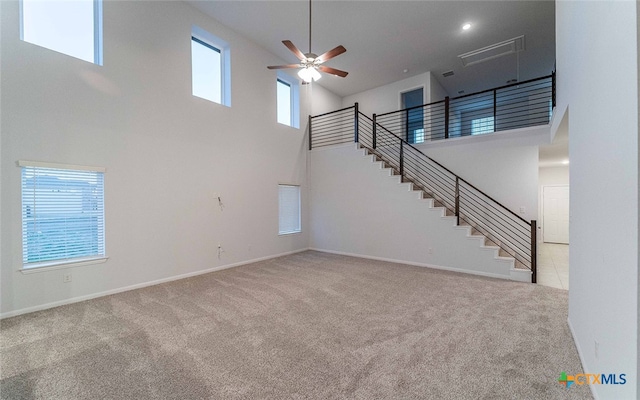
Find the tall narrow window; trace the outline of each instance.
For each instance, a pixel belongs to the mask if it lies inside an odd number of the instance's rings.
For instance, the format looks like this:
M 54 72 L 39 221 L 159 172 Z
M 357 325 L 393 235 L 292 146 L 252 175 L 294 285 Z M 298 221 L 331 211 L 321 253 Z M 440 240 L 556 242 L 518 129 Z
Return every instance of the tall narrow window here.
M 276 89 L 277 117 L 277 122 L 295 128 L 299 128 L 300 101 L 299 98 L 299 83 L 297 79 L 281 71 L 277 71 Z
M 21 18 L 21 39 L 28 42 L 71 56 L 100 65 L 102 65 L 102 0 L 76 0 L 72 1 L 50 0 L 46 1 L 38 0 L 20 0 Z
M 192 36 L 192 87 L 194 96 L 200 97 L 221 104 L 222 92 L 221 57 L 220 50 Z
M 192 62 L 192 95 L 226 106 L 230 106 L 230 75 L 229 48 L 228 44 L 221 39 L 199 28 L 194 26 L 192 32 L 191 44 Z
M 291 87 L 288 83 L 278 78 L 277 83 L 277 122 L 283 124 L 290 126 L 292 125 L 291 116 L 292 116 Z
M 105 257 L 104 190 L 104 170 L 99 168 L 81 167 L 66 167 L 50 164 L 21 161 L 22 207 L 23 268 L 26 269 L 91 260 Z
M 290 185 L 279 185 L 279 234 L 288 234 L 301 232 L 300 186 Z

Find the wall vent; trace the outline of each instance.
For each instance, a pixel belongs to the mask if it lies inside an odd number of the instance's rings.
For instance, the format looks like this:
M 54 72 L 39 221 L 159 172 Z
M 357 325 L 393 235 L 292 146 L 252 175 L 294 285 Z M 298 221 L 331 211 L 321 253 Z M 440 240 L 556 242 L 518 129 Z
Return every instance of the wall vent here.
M 448 71 L 447 71 L 443 73 L 442 72 L 443 77 L 448 77 L 454 75 L 454 71 L 452 70 Z
M 501 42 L 476 50 L 459 55 L 464 67 L 465 67 L 496 58 L 506 55 L 516 53 L 525 50 L 525 37 L 523 35 L 518 37 Z

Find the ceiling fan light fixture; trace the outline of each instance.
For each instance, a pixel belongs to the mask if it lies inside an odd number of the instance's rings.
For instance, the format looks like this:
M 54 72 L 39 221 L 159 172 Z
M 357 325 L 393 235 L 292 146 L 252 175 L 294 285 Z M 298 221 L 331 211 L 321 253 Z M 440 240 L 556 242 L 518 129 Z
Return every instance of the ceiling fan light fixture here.
M 304 82 L 308 83 L 319 80 L 321 78 L 321 74 L 317 71 L 317 69 L 312 66 L 308 66 L 299 70 L 298 75 Z

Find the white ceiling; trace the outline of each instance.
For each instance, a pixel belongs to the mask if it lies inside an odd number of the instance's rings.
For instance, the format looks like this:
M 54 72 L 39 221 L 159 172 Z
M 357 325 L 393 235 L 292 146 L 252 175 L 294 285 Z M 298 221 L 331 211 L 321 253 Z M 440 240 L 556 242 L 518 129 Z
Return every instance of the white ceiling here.
M 503 85 L 518 74 L 521 81 L 550 74 L 555 67 L 555 1 L 529 1 L 511 0 L 489 1 L 464 1 L 442 0 L 438 1 L 362 0 L 313 0 L 312 7 L 313 22 L 312 53 L 321 54 L 339 45 L 346 46 L 347 52 L 327 62 L 326 65 L 350 72 L 345 79 L 324 74 L 319 84 L 342 97 L 426 72 L 431 71 L 450 96 L 455 97 L 462 89 L 466 94 Z M 282 64 L 297 63 L 296 57 L 282 44 L 282 40 L 289 39 L 304 52 L 308 52 L 308 0 L 258 1 L 243 0 L 223 1 L 184 0 L 233 30 L 248 38 L 282 59 Z M 510 39 L 525 35 L 525 51 L 519 53 L 519 59 L 513 54 L 463 68 L 458 55 Z M 568 158 L 568 142 L 566 134 L 559 134 L 554 144 L 540 148 L 540 166 L 553 166 Z M 472 24 L 471 30 L 463 31 L 460 27 L 467 22 Z M 454 76 L 443 78 L 442 72 L 454 70 Z
M 520 81 L 550 74 L 554 67 L 555 53 L 555 5 L 553 1 L 373 1 L 352 0 L 346 1 L 313 0 L 313 25 L 312 52 L 320 54 L 341 44 L 347 48 L 347 53 L 328 61 L 326 65 L 348 71 L 349 75 L 345 79 L 326 75 L 318 83 L 342 97 L 432 70 L 450 96 L 457 96 L 460 89 L 468 93 L 506 84 L 507 80 L 517 77 L 517 60 L 514 54 L 464 68 L 458 55 L 525 34 L 525 49 L 519 56 Z M 248 1 L 244 0 L 218 1 L 186 0 L 192 5 L 281 58 L 284 63 L 296 63 L 298 59 L 280 42 L 288 38 L 304 52 L 308 52 L 308 2 L 304 0 L 272 1 Z M 472 28 L 466 32 L 460 28 L 464 22 L 472 23 Z M 442 73 L 453 69 L 455 76 L 443 78 Z

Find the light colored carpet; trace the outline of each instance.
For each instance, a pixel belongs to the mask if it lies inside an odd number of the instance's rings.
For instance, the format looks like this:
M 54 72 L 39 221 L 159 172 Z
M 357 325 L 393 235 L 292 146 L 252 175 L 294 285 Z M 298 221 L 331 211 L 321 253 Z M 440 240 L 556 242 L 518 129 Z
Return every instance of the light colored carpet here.
M 562 370 L 571 375 L 582 371 L 567 325 L 567 291 L 552 288 L 328 254 L 311 251 L 3 320 L 1 326 L 1 399 L 435 399 L 582 399 L 591 397 L 587 386 L 564 388 L 557 380 Z

